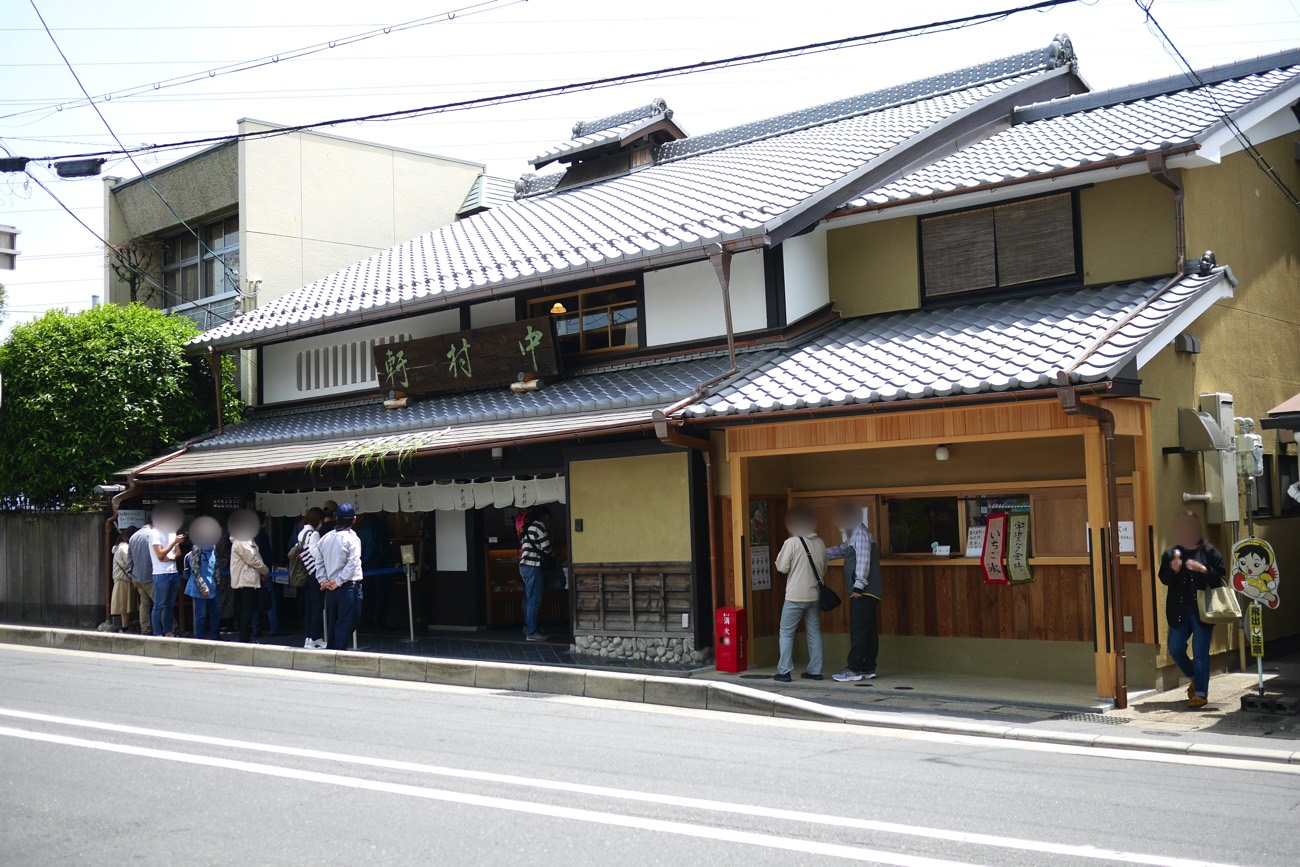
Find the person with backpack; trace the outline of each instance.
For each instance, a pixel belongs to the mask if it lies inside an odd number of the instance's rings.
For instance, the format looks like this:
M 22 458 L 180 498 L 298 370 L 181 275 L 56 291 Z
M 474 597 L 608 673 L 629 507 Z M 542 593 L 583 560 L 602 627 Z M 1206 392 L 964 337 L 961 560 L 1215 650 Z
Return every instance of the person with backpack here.
M 321 538 L 318 529 L 324 519 L 323 509 L 315 507 L 309 509 L 298 532 L 294 546 L 289 551 L 289 582 L 303 597 L 304 649 L 323 649 L 326 645 L 324 634 L 324 591 L 322 587 L 326 577 L 319 549 Z
M 548 529 L 550 510 L 545 506 L 539 506 L 530 512 L 527 524 L 520 538 L 519 568 L 524 587 L 525 637 L 527 641 L 540 642 L 548 639 L 539 630 L 538 618 L 542 601 L 543 583 L 543 561 L 554 552 Z
M 804 623 L 808 648 L 809 663 L 801 678 L 819 681 L 823 679 L 823 651 L 821 627 L 820 583 L 827 567 L 826 545 L 817 535 L 815 514 L 805 506 L 796 505 L 787 512 L 786 525 L 791 535 L 784 543 L 775 561 L 776 569 L 787 577 L 779 630 L 779 660 L 774 681 L 788 683 L 792 680 L 794 638 L 800 621 Z

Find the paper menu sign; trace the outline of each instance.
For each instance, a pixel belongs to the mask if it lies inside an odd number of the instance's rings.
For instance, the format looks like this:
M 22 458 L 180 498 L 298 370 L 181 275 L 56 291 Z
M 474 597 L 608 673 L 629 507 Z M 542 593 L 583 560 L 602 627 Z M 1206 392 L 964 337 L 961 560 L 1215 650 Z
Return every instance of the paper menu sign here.
M 967 535 L 965 547 L 965 556 L 969 558 L 977 558 L 982 555 L 985 535 L 985 528 L 982 526 L 969 526 L 967 529 Z

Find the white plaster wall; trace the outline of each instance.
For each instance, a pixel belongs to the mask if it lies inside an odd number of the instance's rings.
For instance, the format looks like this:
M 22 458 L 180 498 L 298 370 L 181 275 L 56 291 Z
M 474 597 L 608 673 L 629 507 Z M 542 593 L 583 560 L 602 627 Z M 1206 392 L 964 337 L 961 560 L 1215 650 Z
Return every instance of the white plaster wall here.
M 378 381 L 373 375 L 364 381 L 352 384 L 300 390 L 298 386 L 298 354 L 308 350 L 325 349 L 344 344 L 405 335 L 418 338 L 450 333 L 460 330 L 460 313 L 454 309 L 266 346 L 262 350 L 263 401 L 268 404 L 378 390 Z
M 711 262 L 707 260 L 644 274 L 646 346 L 659 346 L 725 335 L 726 331 L 722 292 Z M 762 251 L 748 251 L 733 256 L 730 289 L 734 331 L 738 334 L 768 327 Z
M 476 329 L 497 325 L 511 323 L 516 320 L 516 307 L 514 298 L 508 298 L 472 305 L 470 309 L 471 328 Z
M 830 302 L 826 231 L 824 225 L 809 234 L 791 238 L 783 243 L 786 318 L 786 322 L 794 322 Z
M 466 525 L 466 511 L 436 511 L 435 516 L 436 569 L 440 572 L 462 572 L 468 569 L 468 559 Z

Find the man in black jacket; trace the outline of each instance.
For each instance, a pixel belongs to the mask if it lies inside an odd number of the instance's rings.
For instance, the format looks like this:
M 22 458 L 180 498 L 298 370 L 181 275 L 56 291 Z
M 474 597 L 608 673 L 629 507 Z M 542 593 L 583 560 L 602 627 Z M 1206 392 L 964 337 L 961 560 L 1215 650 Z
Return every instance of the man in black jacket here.
M 1198 605 L 1198 593 L 1209 588 L 1223 586 L 1226 573 L 1223 557 L 1215 547 L 1204 540 L 1201 522 L 1195 513 L 1187 511 L 1176 516 L 1174 528 L 1174 545 L 1163 554 L 1158 577 L 1168 588 L 1166 603 L 1170 657 L 1190 682 L 1188 689 L 1189 707 L 1198 708 L 1207 704 L 1210 664 L 1210 647 L 1214 626 L 1201 620 Z M 1190 639 L 1193 655 L 1188 659 L 1187 646 Z

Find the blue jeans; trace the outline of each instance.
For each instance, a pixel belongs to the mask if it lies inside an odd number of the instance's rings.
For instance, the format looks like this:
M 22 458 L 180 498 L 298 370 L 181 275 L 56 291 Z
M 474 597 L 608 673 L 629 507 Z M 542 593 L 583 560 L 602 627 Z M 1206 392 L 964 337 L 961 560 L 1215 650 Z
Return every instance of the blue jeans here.
M 1203 623 L 1200 618 L 1195 594 L 1189 594 L 1184 607 L 1182 622 L 1178 627 L 1170 625 L 1168 637 L 1170 656 L 1185 677 L 1192 681 L 1196 694 L 1203 698 L 1208 697 L 1208 687 L 1210 676 L 1210 647 L 1214 625 Z M 1187 646 L 1190 638 L 1192 649 L 1192 658 L 1188 659 Z
M 540 567 L 520 566 L 520 572 L 524 587 L 525 596 L 524 600 L 525 634 L 529 636 L 539 635 L 538 620 L 542 599 L 543 582 L 542 571 Z
M 151 616 L 153 635 L 160 636 L 174 633 L 174 613 L 179 587 L 179 576 L 176 571 L 166 573 L 154 573 L 153 578 L 153 589 L 154 603 Z
M 777 670 L 779 674 L 790 674 L 793 669 L 793 651 L 795 634 L 800 621 L 804 623 L 808 647 L 809 661 L 807 673 L 814 675 L 821 675 L 823 665 L 823 647 L 820 623 L 821 613 L 819 602 L 793 602 L 786 599 L 782 609 L 779 632 L 779 642 L 780 654 Z
M 200 639 L 219 640 L 219 608 L 215 592 L 207 598 L 193 597 L 194 609 L 194 637 Z
M 352 638 L 360 619 L 363 600 L 362 585 L 359 580 L 343 583 L 338 589 L 326 591 L 326 608 L 328 619 L 327 647 L 333 650 L 345 650 L 350 649 Z

